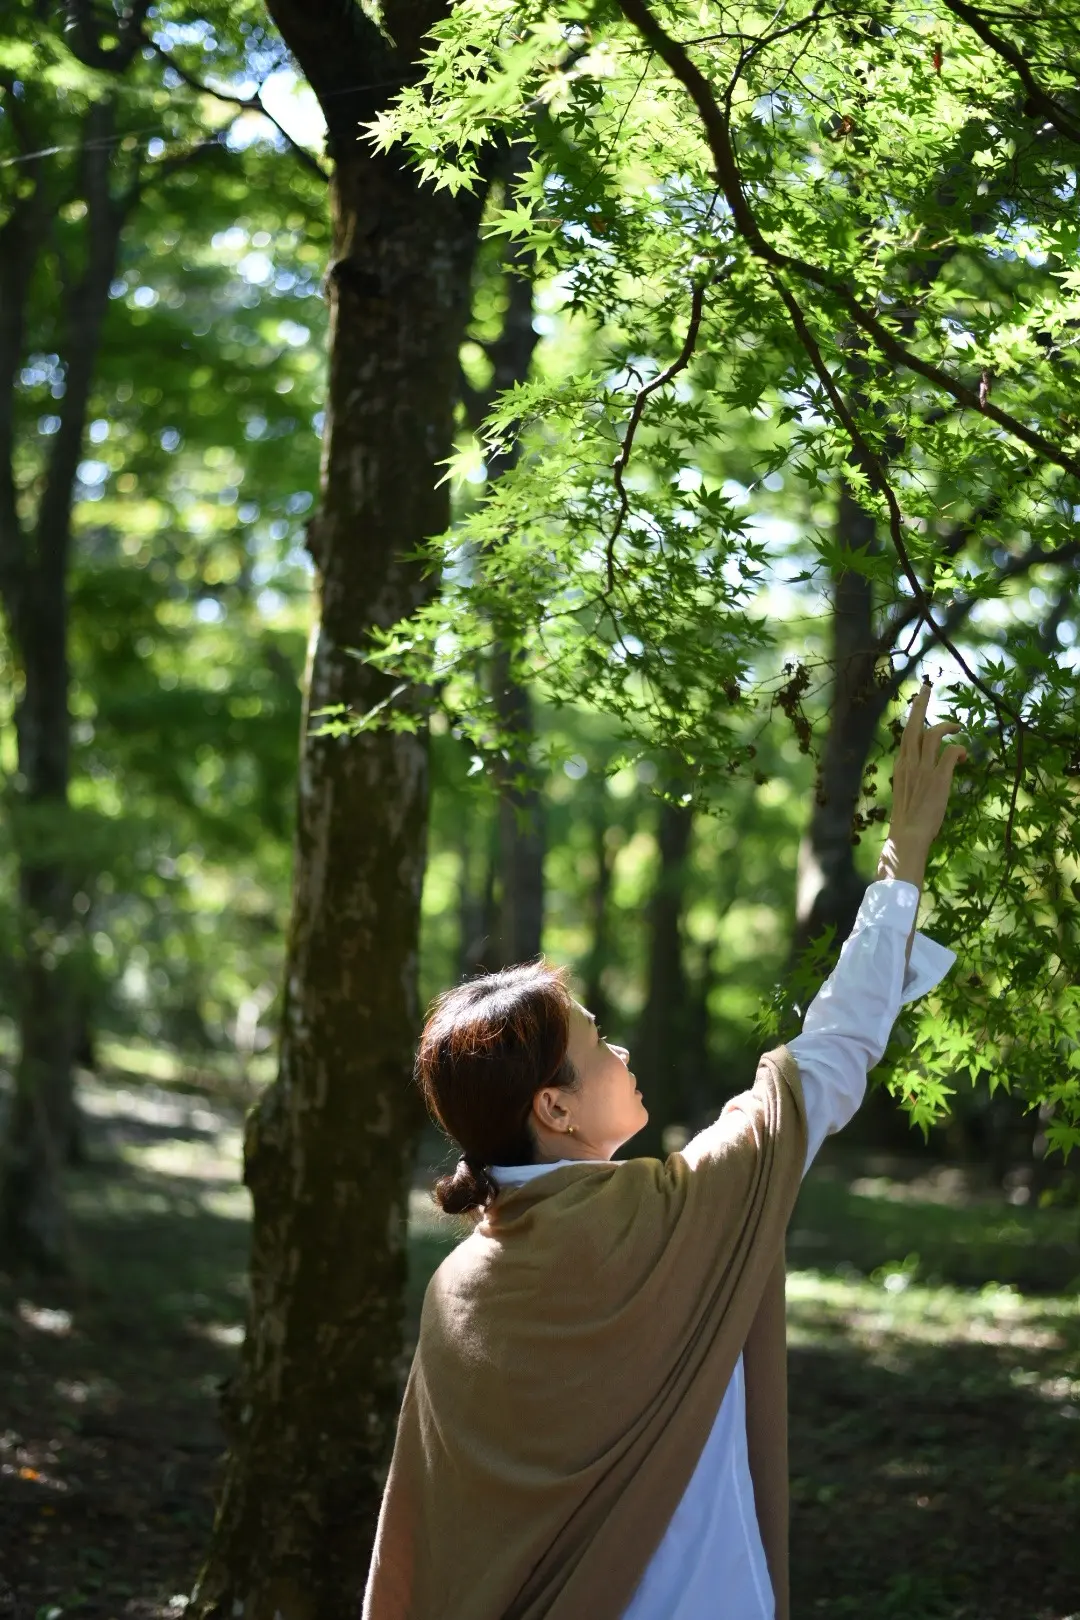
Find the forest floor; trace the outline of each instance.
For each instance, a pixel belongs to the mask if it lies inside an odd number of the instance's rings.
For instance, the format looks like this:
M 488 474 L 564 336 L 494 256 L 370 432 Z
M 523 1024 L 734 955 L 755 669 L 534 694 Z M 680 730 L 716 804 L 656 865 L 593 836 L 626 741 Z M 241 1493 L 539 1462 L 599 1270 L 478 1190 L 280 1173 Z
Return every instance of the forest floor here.
M 957 1168 L 847 1154 L 838 1142 L 808 1180 L 792 1224 L 789 1257 L 793 1620 L 1080 1620 L 1080 1252 L 1077 1213 L 1020 1207 L 976 1190 Z M 78 1283 L 21 1285 L 0 1276 L 0 1616 L 5 1620 L 164 1620 L 182 1616 L 208 1534 L 221 1437 L 215 1412 L 218 1386 L 234 1364 L 244 1311 L 248 1200 L 237 1180 L 241 1119 L 235 1101 L 189 1075 L 154 1080 L 119 1070 L 82 1086 L 90 1159 L 71 1179 L 72 1234 L 81 1269 Z M 410 1321 L 413 1330 L 425 1279 L 455 1237 L 418 1186 L 414 1195 Z

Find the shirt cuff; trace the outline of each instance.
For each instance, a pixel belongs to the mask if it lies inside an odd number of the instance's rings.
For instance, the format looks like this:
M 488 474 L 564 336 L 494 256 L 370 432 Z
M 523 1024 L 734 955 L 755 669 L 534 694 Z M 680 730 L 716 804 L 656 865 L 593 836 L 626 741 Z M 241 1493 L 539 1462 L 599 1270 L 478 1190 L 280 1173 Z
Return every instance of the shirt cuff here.
M 910 958 L 906 968 L 900 1005 L 905 1005 L 923 996 L 937 985 L 956 961 L 955 952 L 917 931 L 913 940 Z
M 905 880 L 890 878 L 871 882 L 865 891 L 860 906 L 856 925 L 858 929 L 871 925 L 882 926 L 909 934 L 917 912 L 920 892 L 918 886 Z
M 905 880 L 888 878 L 872 882 L 867 888 L 860 906 L 857 927 L 878 926 L 901 932 L 906 936 L 910 933 L 919 903 L 919 887 Z M 915 932 L 910 958 L 906 967 L 900 1005 L 905 1005 L 923 996 L 937 985 L 956 961 L 955 953 L 920 932 Z

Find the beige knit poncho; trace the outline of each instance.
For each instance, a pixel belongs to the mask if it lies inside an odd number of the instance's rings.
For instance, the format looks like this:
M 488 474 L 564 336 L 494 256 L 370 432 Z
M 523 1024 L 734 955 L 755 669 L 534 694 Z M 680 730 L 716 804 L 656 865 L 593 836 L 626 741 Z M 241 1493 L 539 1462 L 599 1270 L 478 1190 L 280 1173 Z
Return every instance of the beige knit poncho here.
M 757 1513 L 776 1599 L 777 1620 L 787 1617 L 787 1417 L 783 1244 L 806 1158 L 805 1113 L 796 1062 L 782 1046 L 762 1057 L 752 1090 L 729 1102 L 714 1125 L 669 1159 L 564 1167 L 501 1194 L 471 1235 L 439 1266 L 425 1294 L 418 1346 L 404 1397 L 363 1609 L 366 1620 L 619 1620 L 689 1482 L 740 1354 L 744 1350 L 749 1453 Z

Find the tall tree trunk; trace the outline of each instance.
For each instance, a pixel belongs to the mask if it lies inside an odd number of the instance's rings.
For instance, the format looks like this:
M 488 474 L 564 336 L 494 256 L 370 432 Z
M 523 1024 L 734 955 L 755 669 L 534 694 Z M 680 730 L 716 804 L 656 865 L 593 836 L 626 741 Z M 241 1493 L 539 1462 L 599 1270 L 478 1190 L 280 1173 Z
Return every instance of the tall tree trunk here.
M 583 975 L 583 992 L 586 1007 L 593 1013 L 600 1028 L 607 1031 L 609 1018 L 609 1005 L 604 986 L 603 977 L 609 955 L 609 905 L 614 866 L 614 852 L 609 838 L 608 805 L 604 778 L 600 775 L 590 796 L 589 815 L 595 866 L 595 875 L 589 899 L 591 931 L 590 948 Z
M 25 312 L 37 259 L 45 247 L 49 221 L 37 208 L 15 209 L 1 241 L 3 314 L 0 338 L 0 387 L 7 398 L 0 419 L 0 461 L 5 466 L 0 502 L 0 589 L 24 683 L 16 715 L 19 784 L 13 819 L 20 858 L 20 951 L 19 1046 L 15 1091 L 0 1159 L 0 1247 L 11 1264 L 53 1271 L 66 1265 L 61 1165 L 79 1154 L 80 1136 L 72 1078 L 77 1012 L 71 969 L 74 924 L 67 816 L 70 766 L 67 586 L 75 483 L 121 229 L 136 193 L 113 198 L 108 185 L 114 102 L 104 97 L 86 115 L 80 167 L 86 204 L 86 253 L 83 273 L 67 287 L 63 310 L 65 388 L 34 524 L 26 528 L 17 513 L 13 472 L 13 390 L 26 336 Z
M 827 925 L 834 924 L 841 939 L 850 931 L 866 884 L 855 868 L 852 826 L 870 748 L 891 694 L 873 679 L 879 651 L 873 625 L 872 583 L 859 573 L 843 569 L 834 576 L 832 626 L 832 708 L 822 756 L 818 791 L 798 853 L 796 918 L 792 954 L 796 957 Z M 874 519 L 858 505 L 842 484 L 835 531 L 842 550 L 878 549 Z
M 659 870 L 649 907 L 649 947 L 647 996 L 631 1058 L 650 1116 L 647 1128 L 633 1141 L 636 1152 L 659 1155 L 663 1150 L 666 1127 L 686 1122 L 685 1068 L 684 1041 L 689 1001 L 683 956 L 681 924 L 686 878 L 686 863 L 693 823 L 693 808 L 661 802 L 658 827 Z
M 542 788 L 537 771 L 525 760 L 514 773 L 519 780 L 505 780 L 500 791 L 498 820 L 500 896 L 498 928 L 498 956 L 501 965 L 515 964 L 536 957 L 541 949 L 544 903 L 543 866 L 546 846 Z M 503 682 L 500 693 L 500 710 L 503 718 L 527 747 L 534 730 L 530 695 L 525 687 L 503 674 L 495 677 Z
M 230 1447 L 208 1560 L 198 1583 L 192 1612 L 225 1620 L 334 1620 L 357 1613 L 399 1401 L 408 1184 L 422 1109 L 409 1080 L 417 1022 L 416 961 L 428 794 L 426 737 L 369 732 L 337 740 L 310 734 L 311 712 L 338 703 L 363 713 L 387 694 L 388 682 L 352 655 L 371 625 L 388 625 L 417 606 L 431 585 L 409 555 L 450 518 L 439 465 L 450 452 L 460 344 L 466 318 L 480 203 L 422 186 L 398 156 L 374 156 L 356 131 L 408 72 L 432 13 L 394 15 L 396 50 L 353 3 L 329 9 L 276 0 L 271 11 L 327 113 L 334 173 L 329 393 L 320 509 L 309 534 L 318 573 L 318 624 L 311 653 L 300 774 L 296 864 L 279 1076 L 248 1120 L 244 1175 L 253 1195 L 252 1299 L 240 1368 L 222 1403 Z
M 518 738 L 519 759 L 507 767 L 500 789 L 498 822 L 500 899 L 496 952 L 500 965 L 515 964 L 537 956 L 541 950 L 544 904 L 543 866 L 546 846 L 542 782 L 528 755 L 535 733 L 532 703 L 527 689 L 514 677 L 509 658 L 501 651 L 493 661 L 493 674 L 500 720 Z M 500 336 L 487 350 L 494 366 L 489 392 L 491 399 L 527 379 L 538 337 L 533 326 L 533 275 L 517 244 L 510 243 L 507 261 L 507 307 Z M 518 452 L 517 440 L 506 451 L 489 457 L 488 482 L 494 482 L 514 465 Z M 503 171 L 508 184 L 528 155 L 517 148 L 509 149 Z

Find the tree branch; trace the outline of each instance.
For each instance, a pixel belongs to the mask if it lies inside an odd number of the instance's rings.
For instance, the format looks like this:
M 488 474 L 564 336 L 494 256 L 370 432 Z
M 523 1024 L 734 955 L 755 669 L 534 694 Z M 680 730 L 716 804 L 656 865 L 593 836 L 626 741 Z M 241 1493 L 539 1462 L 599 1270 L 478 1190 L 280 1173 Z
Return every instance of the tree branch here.
M 117 35 L 117 45 L 102 47 L 99 21 L 92 5 L 85 0 L 64 0 L 63 8 L 67 15 L 66 42 L 74 55 L 85 65 L 95 69 L 121 73 L 127 69 L 139 49 L 147 42 L 141 29 L 153 0 L 134 0 L 120 19 L 110 11 L 107 30 Z
M 372 121 L 387 99 L 385 95 L 373 98 L 372 92 L 399 88 L 416 69 L 352 0 L 267 0 L 267 9 L 286 46 L 317 97 L 327 122 L 331 152 L 336 161 L 357 143 L 359 124 Z
M 329 175 L 312 153 L 295 140 L 268 109 L 262 99 L 263 84 L 252 95 L 245 97 L 218 88 L 198 79 L 184 68 L 155 41 L 150 41 L 151 47 L 162 61 L 191 89 L 243 110 L 256 111 L 270 122 L 308 169 L 326 183 L 329 179 Z
M 637 430 L 649 397 L 668 383 L 689 364 L 695 350 L 703 313 L 705 283 L 696 283 L 692 290 L 690 319 L 685 340 L 678 356 L 668 367 L 640 388 L 636 394 L 621 447 L 612 464 L 614 482 L 619 498 L 619 505 L 614 526 L 608 539 L 606 551 L 606 592 L 610 594 L 614 588 L 614 550 L 629 511 L 629 496 L 624 484 L 624 474 L 630 458 Z
M 985 17 L 965 0 L 944 0 L 947 9 L 970 28 L 991 50 L 1012 67 L 1026 90 L 1031 105 L 1066 138 L 1080 144 L 1080 128 L 1037 81 L 1022 53 L 1016 46 L 995 31 Z
M 894 337 L 878 316 L 864 306 L 851 290 L 816 265 L 774 247 L 763 234 L 744 191 L 728 123 L 709 82 L 682 45 L 664 30 L 643 0 L 617 0 L 623 14 L 691 96 L 702 122 L 719 186 L 731 212 L 733 224 L 753 255 L 776 271 L 786 271 L 826 291 L 840 303 L 855 324 L 872 339 L 885 356 L 952 396 L 962 406 L 989 418 L 1038 455 L 1080 479 L 1080 461 L 993 403 L 985 391 L 976 390 L 924 359 Z

